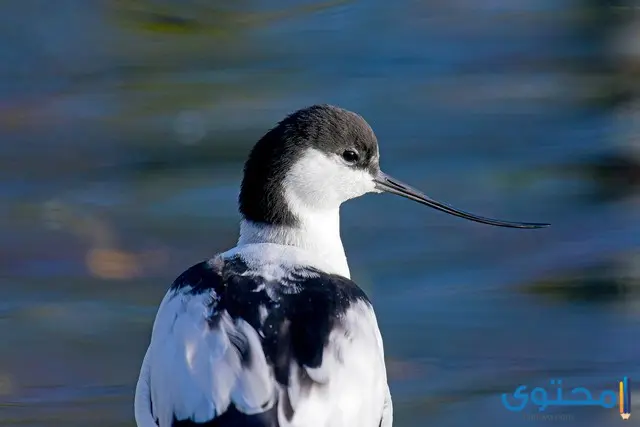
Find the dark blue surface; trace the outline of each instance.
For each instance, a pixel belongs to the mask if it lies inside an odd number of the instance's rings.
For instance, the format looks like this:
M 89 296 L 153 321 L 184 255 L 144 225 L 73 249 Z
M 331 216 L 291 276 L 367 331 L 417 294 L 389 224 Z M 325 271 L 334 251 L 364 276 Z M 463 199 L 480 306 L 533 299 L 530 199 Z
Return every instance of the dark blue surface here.
M 616 385 L 621 377 L 640 378 L 640 328 L 638 293 L 640 255 L 638 122 L 637 72 L 633 61 L 599 49 L 632 41 L 638 32 L 621 33 L 633 16 L 575 1 L 454 1 L 212 2 L 106 1 L 11 1 L 0 5 L 0 340 L 0 423 L 4 426 L 133 426 L 133 389 L 157 307 L 170 282 L 188 266 L 235 244 L 238 218 L 236 203 L 243 161 L 253 143 L 286 114 L 303 106 L 321 102 L 334 103 L 364 115 L 380 140 L 382 169 L 435 198 L 478 214 L 507 220 L 552 222 L 550 230 L 507 230 L 467 222 L 392 196 L 369 196 L 343 206 L 342 234 L 354 279 L 372 299 L 384 337 L 397 426 L 464 426 L 477 424 L 516 427 L 544 421 L 504 410 L 499 397 L 522 383 L 545 384 L 553 377 L 595 389 Z M 563 426 L 599 427 L 619 422 L 618 410 L 586 409 L 564 412 Z M 614 167 L 605 154 L 637 166 Z

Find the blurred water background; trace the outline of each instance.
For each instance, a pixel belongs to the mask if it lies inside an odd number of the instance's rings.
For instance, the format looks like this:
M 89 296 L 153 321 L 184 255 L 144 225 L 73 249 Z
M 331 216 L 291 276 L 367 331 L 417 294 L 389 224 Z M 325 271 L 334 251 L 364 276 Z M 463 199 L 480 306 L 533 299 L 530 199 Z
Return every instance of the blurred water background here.
M 313 103 L 333 103 L 361 113 L 372 125 L 380 140 L 383 169 L 436 198 L 479 214 L 514 220 L 552 222 L 549 230 L 525 231 L 496 228 L 463 221 L 392 196 L 369 196 L 343 206 L 342 231 L 354 278 L 373 298 L 385 342 L 397 426 L 519 426 L 543 424 L 534 407 L 517 414 L 505 410 L 499 398 L 522 384 L 545 387 L 550 378 L 562 378 L 567 387 L 614 388 L 622 375 L 640 378 L 640 3 L 597 0 L 332 0 L 278 1 L 14 0 L 0 3 L 0 426 L 133 426 L 133 391 L 157 306 L 172 280 L 187 267 L 235 244 L 238 228 L 236 201 L 243 160 L 252 144 L 285 113 Z M 548 408 L 553 421 L 569 426 L 614 426 L 621 422 L 616 408 Z

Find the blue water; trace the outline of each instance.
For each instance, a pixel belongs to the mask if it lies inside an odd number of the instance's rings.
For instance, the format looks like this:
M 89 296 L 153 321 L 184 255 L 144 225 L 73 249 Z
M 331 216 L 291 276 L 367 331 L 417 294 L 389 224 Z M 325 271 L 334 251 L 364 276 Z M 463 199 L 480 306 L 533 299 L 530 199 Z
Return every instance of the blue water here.
M 132 392 L 158 304 L 171 281 L 185 268 L 235 244 L 238 218 L 235 203 L 244 158 L 254 141 L 286 113 L 313 103 L 333 103 L 361 113 L 372 125 L 380 142 L 383 169 L 435 198 L 476 213 L 505 219 L 553 223 L 551 229 L 532 231 L 500 229 L 463 221 L 390 196 L 369 196 L 343 206 L 342 232 L 354 279 L 371 295 L 384 337 L 397 426 L 521 426 L 550 421 L 535 418 L 534 406 L 516 414 L 505 410 L 499 397 L 520 385 L 547 386 L 551 378 L 562 378 L 567 388 L 614 389 L 622 375 L 640 379 L 640 303 L 640 228 L 638 206 L 640 158 L 637 148 L 638 101 L 633 85 L 635 68 L 601 50 L 628 21 L 590 19 L 611 12 L 574 1 L 416 1 L 248 2 L 154 1 L 50 2 L 13 0 L 0 5 L 0 389 L 0 421 L 3 426 L 133 426 Z M 614 425 L 620 418 L 615 408 L 549 408 L 559 424 L 589 427 Z M 607 155 L 626 160 L 632 166 L 607 169 Z

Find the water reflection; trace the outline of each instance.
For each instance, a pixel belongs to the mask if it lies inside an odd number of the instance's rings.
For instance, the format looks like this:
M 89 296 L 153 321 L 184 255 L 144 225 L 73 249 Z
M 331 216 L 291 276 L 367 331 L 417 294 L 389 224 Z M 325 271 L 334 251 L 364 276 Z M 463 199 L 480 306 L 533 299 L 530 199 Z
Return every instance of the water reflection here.
M 0 415 L 3 425 L 57 425 L 132 426 L 132 392 L 157 306 L 171 280 L 188 266 L 234 244 L 237 234 L 236 198 L 242 163 L 251 144 L 285 113 L 311 103 L 329 101 L 360 112 L 371 122 L 380 140 L 383 166 L 388 172 L 460 208 L 495 217 L 551 222 L 554 227 L 542 233 L 504 230 L 467 223 L 391 197 L 371 196 L 343 207 L 343 236 L 354 277 L 372 295 L 385 340 L 398 426 L 461 426 L 480 419 L 493 426 L 528 425 L 533 421 L 502 410 L 499 396 L 522 382 L 546 382 L 552 375 L 597 387 L 624 375 L 639 377 L 640 349 L 632 338 L 640 334 L 638 184 L 638 14 L 622 13 L 625 2 L 514 0 L 483 3 L 410 1 L 361 3 L 346 1 L 211 2 L 141 1 L 78 2 L 62 0 L 45 13 L 28 2 L 4 2 L 1 15 L 3 61 L 0 65 L 0 222 L 1 228 L 0 338 L 6 351 L 0 352 Z M 565 425 L 607 426 L 616 413 L 575 411 Z

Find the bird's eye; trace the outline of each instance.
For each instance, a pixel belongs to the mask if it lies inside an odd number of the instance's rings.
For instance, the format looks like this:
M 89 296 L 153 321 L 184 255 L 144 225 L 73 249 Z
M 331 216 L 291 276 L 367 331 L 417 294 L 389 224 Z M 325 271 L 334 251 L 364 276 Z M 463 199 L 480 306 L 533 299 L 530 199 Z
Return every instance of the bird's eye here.
M 349 163 L 355 163 L 358 161 L 359 157 L 357 152 L 352 150 L 347 150 L 343 152 L 342 156 L 345 161 Z

